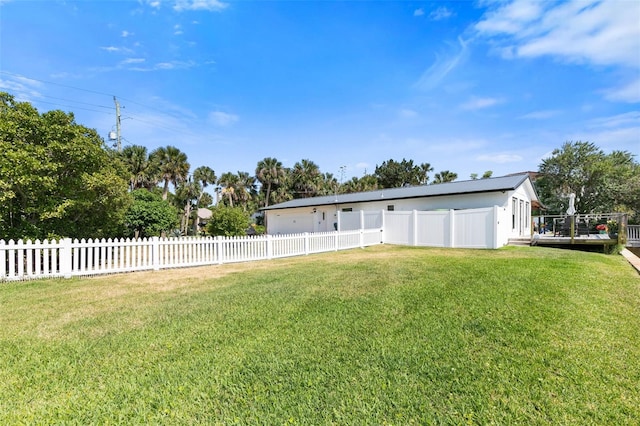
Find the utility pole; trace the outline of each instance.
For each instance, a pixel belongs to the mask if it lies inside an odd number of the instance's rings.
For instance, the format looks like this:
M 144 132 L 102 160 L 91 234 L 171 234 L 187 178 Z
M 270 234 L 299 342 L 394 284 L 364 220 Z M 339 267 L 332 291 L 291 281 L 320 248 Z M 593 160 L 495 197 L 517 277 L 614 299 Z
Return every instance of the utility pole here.
M 116 109 L 116 136 L 117 150 L 119 153 L 122 152 L 121 139 L 121 122 L 120 105 L 115 95 L 114 97 L 113 97 Z
M 342 184 L 344 179 L 345 175 L 346 166 L 344 165 L 342 166 L 340 166 L 340 184 Z

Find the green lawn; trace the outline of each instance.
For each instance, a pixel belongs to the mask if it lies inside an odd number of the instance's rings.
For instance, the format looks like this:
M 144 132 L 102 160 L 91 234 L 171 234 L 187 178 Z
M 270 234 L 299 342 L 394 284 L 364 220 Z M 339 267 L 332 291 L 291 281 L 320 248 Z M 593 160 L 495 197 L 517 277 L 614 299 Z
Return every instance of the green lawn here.
M 640 276 L 620 256 L 536 247 L 509 247 L 498 250 L 464 250 L 379 246 L 371 248 L 256 263 L 119 275 L 96 278 L 0 284 L 0 424 L 330 424 L 345 425 L 368 424 L 591 424 L 616 425 L 640 423 Z

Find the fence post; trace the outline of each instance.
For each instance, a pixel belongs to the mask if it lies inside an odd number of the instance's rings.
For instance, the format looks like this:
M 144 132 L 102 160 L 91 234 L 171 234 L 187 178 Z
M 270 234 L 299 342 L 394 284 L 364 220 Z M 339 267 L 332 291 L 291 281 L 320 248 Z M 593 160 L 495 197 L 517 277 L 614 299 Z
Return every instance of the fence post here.
M 381 241 L 379 242 L 384 243 L 385 243 L 386 237 L 385 232 L 386 212 L 383 208 L 381 211 L 381 231 L 380 229 L 381 236 L 380 234 Z
M 412 245 L 417 247 L 418 243 L 418 229 L 417 210 L 414 209 L 412 212 Z
M 452 208 L 449 211 L 449 220 L 450 224 L 449 229 L 449 236 L 450 242 L 449 247 L 455 247 L 455 212 Z
M 273 247 L 272 236 L 269 234 L 267 234 L 266 237 L 266 251 L 267 259 L 270 260 L 273 258 Z
M 337 210 L 336 215 L 336 231 L 340 232 L 341 230 L 341 211 L 339 210 Z
M 359 221 L 360 221 L 359 225 L 359 229 L 363 229 L 365 228 L 364 217 L 364 210 L 360 210 Z
M 334 238 L 334 251 L 338 251 L 339 249 L 339 237 L 340 231 L 338 231 L 334 233 L 335 237 Z
M 155 236 L 156 237 L 152 237 L 152 260 L 153 270 L 157 271 L 160 270 L 160 264 L 161 260 L 160 253 L 160 244 L 159 237 Z
M 493 249 L 498 249 L 499 239 L 498 233 L 500 232 L 499 219 L 499 208 L 496 204 L 493 207 L 493 222 L 492 220 L 493 226 Z
M 216 236 L 216 242 L 218 257 L 218 264 L 223 264 L 224 260 L 224 250 L 223 237 L 221 236 Z
M 72 253 L 72 238 L 64 238 L 59 242 L 60 256 L 60 271 L 61 275 L 65 278 L 72 278 L 72 262 L 73 258 Z
M 307 255 L 309 254 L 309 234 L 310 233 L 306 232 L 304 234 L 304 254 Z
M 7 278 L 6 263 L 6 255 L 5 244 L 6 244 L 4 240 L 0 240 L 0 281 L 2 281 Z
M 360 229 L 359 234 L 359 242 L 360 248 L 364 248 L 364 229 Z

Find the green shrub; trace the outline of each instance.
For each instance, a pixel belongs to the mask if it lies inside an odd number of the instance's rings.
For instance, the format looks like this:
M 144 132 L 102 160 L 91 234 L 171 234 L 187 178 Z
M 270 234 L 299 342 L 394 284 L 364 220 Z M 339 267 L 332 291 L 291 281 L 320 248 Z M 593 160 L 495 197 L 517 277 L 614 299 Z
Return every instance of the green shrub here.
M 241 236 L 246 235 L 246 232 L 250 225 L 249 216 L 244 212 L 242 208 L 238 207 L 218 206 L 212 209 L 212 215 L 207 224 L 206 228 L 208 233 L 215 236 Z

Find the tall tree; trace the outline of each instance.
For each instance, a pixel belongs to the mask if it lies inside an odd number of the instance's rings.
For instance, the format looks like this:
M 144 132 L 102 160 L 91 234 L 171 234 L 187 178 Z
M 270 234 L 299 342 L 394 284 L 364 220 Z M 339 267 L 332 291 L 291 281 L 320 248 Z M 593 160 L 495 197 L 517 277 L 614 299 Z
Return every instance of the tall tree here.
M 0 92 L 0 239 L 14 238 L 83 237 L 110 237 L 122 235 L 124 231 L 124 215 L 131 201 L 128 191 L 128 176 L 125 166 L 115 152 L 108 149 L 96 131 L 76 123 L 73 114 L 57 110 L 41 114 L 28 103 L 18 102 L 9 94 Z
M 188 234 L 189 224 L 189 220 L 191 216 L 192 209 L 197 205 L 197 200 L 201 193 L 201 188 L 200 184 L 190 179 L 179 184 L 176 190 L 174 201 L 177 205 L 181 206 L 183 211 L 180 230 L 181 234 L 186 235 Z
M 160 176 L 164 183 L 162 196 L 163 200 L 167 200 L 169 183 L 173 184 L 175 189 L 179 183 L 184 182 L 187 178 L 190 166 L 187 160 L 187 155 L 175 147 L 171 146 L 157 148 L 152 152 L 150 156 L 152 160 L 157 166 L 159 170 Z
M 419 165 L 414 165 L 413 160 L 408 160 L 404 159 L 399 162 L 391 159 L 376 167 L 374 174 L 378 180 L 380 188 L 393 188 L 414 185 L 422 185 L 427 183 L 429 179 L 428 173 L 434 170 L 429 163 L 423 163 Z
M 221 175 L 217 182 L 221 187 L 222 201 L 226 198 L 229 206 L 232 207 L 234 206 L 234 199 L 236 198 L 235 194 L 235 190 L 238 185 L 239 180 L 237 175 L 230 172 L 226 172 Z
M 433 184 L 437 184 L 451 182 L 456 180 L 457 178 L 457 174 L 453 172 L 446 170 L 440 172 L 435 174 Z
M 138 145 L 133 145 L 129 146 L 126 146 L 122 151 L 121 155 L 130 175 L 130 191 L 141 188 L 151 188 L 157 184 L 157 180 L 156 180 L 158 172 L 154 167 L 154 163 L 150 160 L 146 147 Z
M 275 158 L 267 157 L 258 162 L 256 169 L 256 177 L 261 184 L 261 191 L 265 192 L 264 201 L 264 206 L 268 208 L 271 198 L 271 191 L 274 186 L 282 183 L 284 179 L 286 172 L 281 162 Z
M 378 181 L 376 177 L 372 175 L 365 175 L 360 178 L 354 177 L 350 180 L 346 182 L 342 185 L 341 189 L 343 193 L 350 193 L 363 192 L 370 191 L 378 189 Z
M 200 192 L 197 199 L 197 208 L 204 207 L 203 202 L 205 193 L 205 189 L 211 184 L 216 183 L 217 177 L 214 170 L 207 166 L 202 166 L 195 169 L 193 176 L 194 180 L 200 185 Z M 198 234 L 197 233 L 198 219 L 197 209 L 195 210 L 194 229 L 194 235 Z
M 254 209 L 252 205 L 257 196 L 257 192 L 256 177 L 249 174 L 250 173 L 238 171 L 237 176 L 237 183 L 235 189 L 236 198 L 245 211 L 253 210 Z
M 553 151 L 550 157 L 543 160 L 539 169 L 541 176 L 535 181 L 541 200 L 551 213 L 563 214 L 567 209 L 569 193 L 575 193 L 575 207 L 578 213 L 605 213 L 624 209 L 637 212 L 639 208 L 638 203 L 640 192 L 640 168 L 630 153 L 617 151 L 607 155 L 592 142 L 565 142 L 562 147 Z
M 304 159 L 295 164 L 292 171 L 292 181 L 294 192 L 294 198 L 306 198 L 315 196 L 322 182 L 322 175 L 318 166 L 312 160 Z

